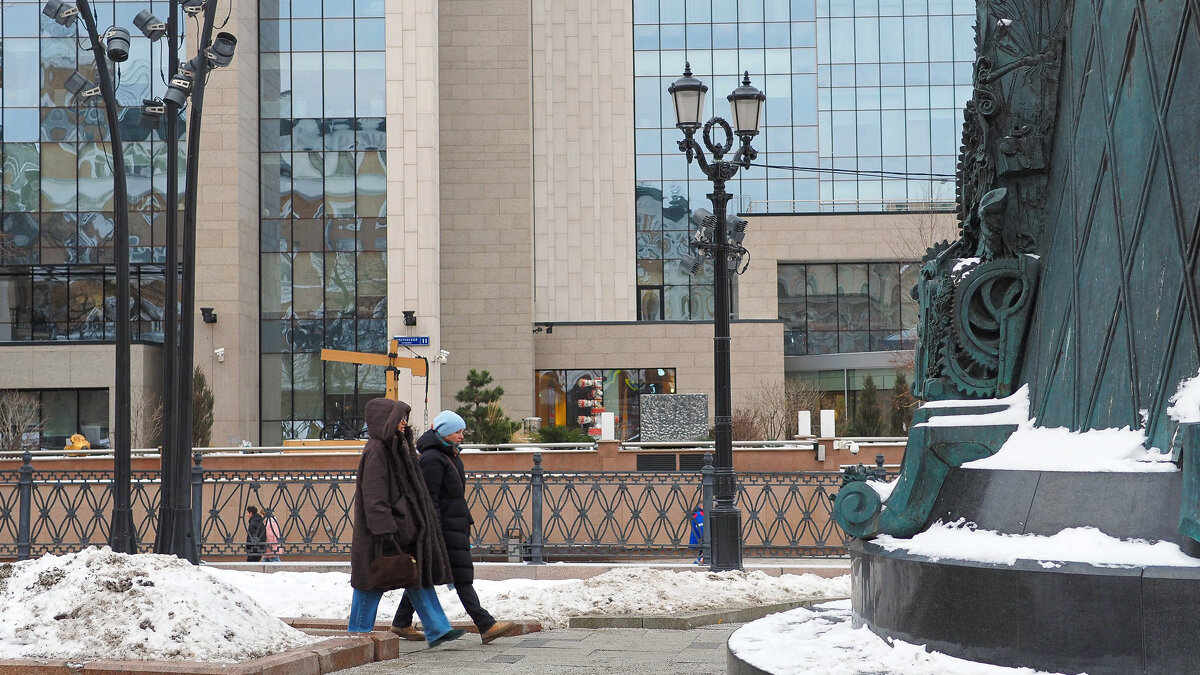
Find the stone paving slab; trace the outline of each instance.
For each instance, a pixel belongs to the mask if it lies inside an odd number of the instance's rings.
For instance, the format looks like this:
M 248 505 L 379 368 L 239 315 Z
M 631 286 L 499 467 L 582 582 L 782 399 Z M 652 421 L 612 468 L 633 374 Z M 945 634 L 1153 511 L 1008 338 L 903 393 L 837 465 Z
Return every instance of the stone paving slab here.
M 588 616 L 572 617 L 569 621 L 569 628 L 593 629 L 606 628 L 634 628 L 678 630 L 688 630 L 704 626 L 728 623 L 744 623 L 756 620 L 771 614 L 787 611 L 799 607 L 807 607 L 821 603 L 847 599 L 843 597 L 827 597 L 708 612 L 702 612 L 672 616 L 645 616 L 641 617 L 621 616 Z
M 728 636 L 742 624 L 720 624 L 679 631 L 615 628 L 593 629 L 568 628 L 498 640 L 488 645 L 482 645 L 476 640 L 459 639 L 433 650 L 420 649 L 412 642 L 401 645 L 401 656 L 396 660 L 362 665 L 337 675 L 394 675 L 410 672 L 426 675 L 635 675 L 725 675 Z

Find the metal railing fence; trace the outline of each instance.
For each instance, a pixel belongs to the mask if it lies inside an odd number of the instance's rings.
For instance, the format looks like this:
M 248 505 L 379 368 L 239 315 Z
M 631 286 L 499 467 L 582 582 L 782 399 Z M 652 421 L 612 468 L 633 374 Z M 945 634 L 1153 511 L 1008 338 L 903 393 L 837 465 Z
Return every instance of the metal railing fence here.
M 700 552 L 691 542 L 693 508 L 700 504 L 711 514 L 712 494 L 711 453 L 706 454 L 706 465 L 701 471 L 631 472 L 553 472 L 543 469 L 539 452 L 529 472 L 468 472 L 467 501 L 474 519 L 473 544 L 476 559 L 534 562 L 694 557 Z M 193 454 L 192 499 L 196 530 L 203 559 L 236 559 L 245 556 L 245 508 L 254 504 L 279 522 L 284 560 L 347 560 L 352 536 L 352 505 L 356 479 L 354 470 L 205 470 L 200 452 Z M 18 470 L 0 471 L 0 559 L 12 560 L 71 552 L 107 542 L 112 504 L 110 470 L 37 471 L 28 452 Z M 738 472 L 738 506 L 742 514 L 744 555 L 758 557 L 843 556 L 848 539 L 831 517 L 832 496 L 841 485 L 841 472 Z M 132 473 L 132 504 L 139 550 L 150 551 L 157 526 L 159 479 L 157 472 Z M 705 528 L 700 547 L 708 559 L 708 534 Z

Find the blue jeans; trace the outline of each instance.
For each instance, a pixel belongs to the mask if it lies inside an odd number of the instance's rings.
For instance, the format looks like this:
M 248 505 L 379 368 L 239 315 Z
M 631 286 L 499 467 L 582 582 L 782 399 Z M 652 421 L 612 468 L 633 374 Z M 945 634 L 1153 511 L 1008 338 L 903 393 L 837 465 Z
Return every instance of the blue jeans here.
M 376 620 L 379 603 L 384 591 L 364 591 L 357 589 L 353 589 L 351 608 L 347 631 L 352 632 L 369 632 L 373 630 Z
M 431 642 L 448 633 L 452 628 L 437 598 L 436 592 L 433 588 L 405 589 L 405 596 L 410 598 L 422 622 L 427 641 Z M 383 595 L 383 591 L 362 591 L 354 588 L 347 631 L 352 632 L 369 632 L 373 630 L 377 616 L 379 603 Z

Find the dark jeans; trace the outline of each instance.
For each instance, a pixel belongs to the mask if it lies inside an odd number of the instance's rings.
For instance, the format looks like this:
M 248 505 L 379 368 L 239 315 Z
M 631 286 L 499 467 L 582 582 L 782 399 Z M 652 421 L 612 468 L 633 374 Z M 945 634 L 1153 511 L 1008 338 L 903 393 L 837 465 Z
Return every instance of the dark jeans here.
M 256 555 L 252 554 L 247 556 L 247 562 L 259 562 L 263 559 L 261 554 Z
M 491 628 L 496 622 L 493 616 L 480 605 L 479 599 L 471 584 L 456 584 L 454 586 L 462 605 L 481 633 Z M 393 619 L 392 625 L 399 627 L 411 625 L 413 620 L 414 607 L 406 591 Z

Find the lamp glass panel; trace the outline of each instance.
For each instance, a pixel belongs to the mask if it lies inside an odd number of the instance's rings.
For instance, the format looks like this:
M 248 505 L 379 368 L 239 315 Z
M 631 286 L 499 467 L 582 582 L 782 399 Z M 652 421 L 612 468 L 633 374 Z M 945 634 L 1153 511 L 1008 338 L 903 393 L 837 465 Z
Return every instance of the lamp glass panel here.
M 731 104 L 731 113 L 733 118 L 735 130 L 739 135 L 756 134 L 759 129 L 762 101 L 755 98 L 733 100 Z
M 701 90 L 678 90 L 673 93 L 676 109 L 676 119 L 678 124 L 685 125 L 698 125 L 704 105 L 705 92 Z

